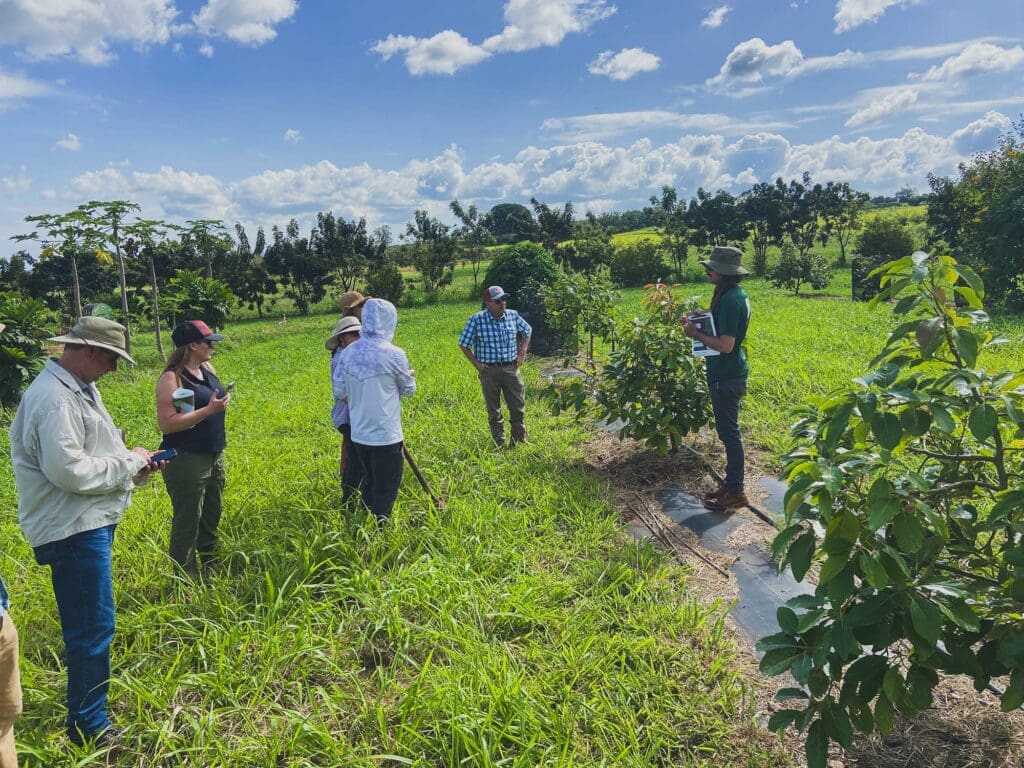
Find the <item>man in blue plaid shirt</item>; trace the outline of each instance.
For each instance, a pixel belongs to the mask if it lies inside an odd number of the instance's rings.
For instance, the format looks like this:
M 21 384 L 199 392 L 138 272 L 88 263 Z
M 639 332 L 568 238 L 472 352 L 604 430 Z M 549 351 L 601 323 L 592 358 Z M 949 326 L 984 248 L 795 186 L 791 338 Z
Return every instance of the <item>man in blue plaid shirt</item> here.
M 477 371 L 481 382 L 491 434 L 499 448 L 504 446 L 504 421 L 501 409 L 502 394 L 508 407 L 511 426 L 511 447 L 526 440 L 524 419 L 525 389 L 519 367 L 525 358 L 532 330 L 519 313 L 506 307 L 508 296 L 500 286 L 491 286 L 483 292 L 484 309 L 469 318 L 458 342 L 461 350 Z

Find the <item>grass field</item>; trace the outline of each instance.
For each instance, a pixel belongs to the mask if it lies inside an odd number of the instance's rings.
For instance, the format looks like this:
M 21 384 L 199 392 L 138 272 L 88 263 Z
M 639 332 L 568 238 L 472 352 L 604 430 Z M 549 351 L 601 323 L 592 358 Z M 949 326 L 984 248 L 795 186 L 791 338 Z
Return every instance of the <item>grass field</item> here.
M 752 729 L 747 694 L 717 607 L 700 605 L 687 590 L 687 574 L 659 552 L 622 534 L 604 488 L 580 467 L 583 433 L 540 409 L 536 373 L 529 373 L 531 445 L 500 454 L 491 448 L 476 378 L 453 342 L 473 304 L 462 302 L 402 311 L 398 337 L 418 372 L 421 390 L 408 404 L 405 417 L 408 445 L 449 508 L 435 511 L 407 472 L 393 522 L 379 532 L 360 515 L 341 510 L 336 471 L 338 438 L 328 422 L 330 399 L 323 342 L 334 320 L 328 316 L 232 324 L 214 359 L 222 378 L 239 381 L 229 416 L 229 477 L 223 530 L 227 567 L 209 587 L 176 587 L 164 552 L 171 509 L 159 479 L 137 492 L 115 541 L 115 589 L 119 611 L 111 710 L 134 746 L 120 764 L 138 766 L 498 766 L 786 765 L 787 759 L 771 738 Z M 12 594 L 22 641 L 26 711 L 17 728 L 23 761 L 30 766 L 67 766 L 88 764 L 88 756 L 72 750 L 61 733 L 64 680 L 59 629 L 46 569 L 36 566 L 15 522 L 16 501 L 9 461 L 0 462 L 0 500 L 7 511 L 0 524 L 0 567 Z M 134 443 L 157 444 L 152 392 L 158 369 L 154 353 L 139 342 L 140 365 L 101 382 L 108 407 Z

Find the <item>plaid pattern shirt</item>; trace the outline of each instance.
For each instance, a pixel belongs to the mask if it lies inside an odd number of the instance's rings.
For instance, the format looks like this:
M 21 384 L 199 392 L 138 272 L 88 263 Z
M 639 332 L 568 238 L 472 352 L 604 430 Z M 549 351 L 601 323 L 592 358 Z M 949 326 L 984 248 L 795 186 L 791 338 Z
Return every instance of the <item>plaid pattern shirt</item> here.
M 530 325 L 514 310 L 506 309 L 501 318 L 495 319 L 487 308 L 469 318 L 458 342 L 460 346 L 471 349 L 478 360 L 486 364 L 502 363 L 516 361 L 518 354 L 517 336 L 529 337 L 532 332 Z

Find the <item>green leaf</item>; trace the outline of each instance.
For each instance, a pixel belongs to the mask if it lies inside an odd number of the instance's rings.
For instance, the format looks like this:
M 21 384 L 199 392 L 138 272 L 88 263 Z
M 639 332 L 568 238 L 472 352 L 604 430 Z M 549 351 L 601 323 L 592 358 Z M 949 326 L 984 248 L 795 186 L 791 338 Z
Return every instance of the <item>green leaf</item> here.
M 980 623 L 978 618 L 973 612 L 968 604 L 961 600 L 951 600 L 937 599 L 936 604 L 940 612 L 956 625 L 970 632 L 980 632 Z
M 827 615 L 827 611 L 823 609 L 818 609 L 806 613 L 800 616 L 797 628 L 797 634 L 803 634 L 820 623 Z
M 1013 512 L 1021 510 L 1024 506 L 1024 490 L 1009 490 L 1001 493 L 989 513 L 988 520 L 1002 520 L 1006 518 Z
M 826 584 L 830 581 L 844 569 L 849 561 L 849 552 L 832 555 L 828 558 L 820 570 L 818 581 L 819 584 Z
M 870 422 L 876 410 L 877 404 L 877 395 L 872 392 L 866 392 L 859 395 L 857 399 L 857 407 L 863 421 Z
M 836 702 L 829 700 L 827 708 L 823 711 L 823 715 L 829 736 L 846 749 L 851 745 L 853 736 L 853 728 L 845 709 Z
M 778 732 L 793 724 L 804 712 L 800 710 L 789 709 L 785 709 L 773 713 L 768 722 L 768 729 L 773 732 Z
M 827 768 L 827 760 L 829 739 L 825 732 L 822 720 L 818 719 L 810 726 L 805 745 L 808 768 Z
M 874 719 L 879 731 L 885 736 L 892 730 L 894 723 L 894 713 L 892 705 L 889 699 L 883 695 L 878 698 L 875 706 L 874 713 Z
M 955 429 L 955 422 L 948 410 L 941 406 L 932 403 L 930 406 L 934 422 L 937 428 L 943 433 L 948 435 L 953 433 Z
M 942 620 L 940 612 L 932 603 L 918 596 L 910 596 L 910 607 L 911 621 L 916 632 L 934 649 L 941 631 Z
M 868 523 L 870 531 L 876 531 L 889 522 L 898 513 L 900 508 L 898 500 L 895 496 L 895 490 L 890 481 L 883 477 L 879 477 L 874 482 L 869 490 L 867 498 L 868 514 Z
M 766 653 L 759 663 L 759 668 L 761 672 L 769 676 L 779 675 L 789 671 L 798 660 L 804 657 L 804 648 L 795 646 L 791 646 L 787 648 L 777 648 Z
M 901 413 L 900 420 L 902 426 L 904 430 L 913 436 L 918 437 L 927 433 L 931 425 L 932 418 L 928 411 L 921 408 L 908 408 Z
M 816 545 L 816 538 L 814 532 L 806 532 L 795 540 L 789 550 L 789 564 L 794 577 L 798 581 L 802 581 L 810 567 Z
M 974 407 L 971 412 L 968 419 L 968 425 L 971 432 L 979 442 L 984 442 L 992 437 L 998 423 L 998 415 L 994 408 L 990 405 L 983 403 Z
M 791 635 L 799 634 L 798 628 L 798 621 L 796 613 L 791 609 L 781 605 L 777 610 L 776 615 L 778 624 L 784 633 Z
M 873 716 L 869 707 L 865 706 L 856 706 L 850 705 L 850 716 L 854 726 L 863 734 L 869 735 L 873 732 L 875 725 Z
M 777 560 L 781 559 L 783 553 L 789 545 L 793 538 L 802 531 L 804 526 L 800 524 L 794 524 L 787 527 L 778 533 L 773 541 L 771 548 L 773 558 Z
M 898 445 L 902 436 L 902 430 L 899 419 L 894 413 L 875 413 L 871 421 L 872 432 L 880 445 L 887 450 L 891 450 Z
M 866 551 L 862 551 L 859 556 L 858 563 L 863 574 L 870 586 L 876 589 L 881 589 L 887 586 L 890 582 L 888 574 L 885 568 L 879 560 L 872 554 Z
M 795 700 L 808 700 L 809 698 L 808 694 L 801 688 L 788 687 L 780 689 L 773 698 L 778 701 Z
M 964 363 L 964 367 L 969 368 L 974 368 L 977 360 L 979 349 L 979 341 L 977 336 L 972 332 L 961 328 L 959 329 L 954 329 L 952 333 L 957 350 Z
M 1009 712 L 1017 709 L 1024 704 L 1024 670 L 1016 669 L 1011 672 L 1010 684 L 1004 693 L 1000 703 L 1000 707 L 1003 712 Z
M 911 554 L 917 553 L 923 543 L 925 531 L 923 527 L 916 517 L 906 512 L 902 512 L 894 518 L 892 529 L 899 547 L 904 552 Z

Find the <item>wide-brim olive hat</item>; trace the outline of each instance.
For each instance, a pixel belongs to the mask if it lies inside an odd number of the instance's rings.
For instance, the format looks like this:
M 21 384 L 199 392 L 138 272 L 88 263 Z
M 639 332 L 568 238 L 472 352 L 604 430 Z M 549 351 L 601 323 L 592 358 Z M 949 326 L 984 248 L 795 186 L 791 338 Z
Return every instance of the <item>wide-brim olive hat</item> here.
M 346 333 L 358 332 L 361 331 L 361 324 L 358 318 L 354 316 L 346 316 L 338 320 L 330 337 L 325 341 L 325 348 L 332 352 L 340 346 L 340 336 Z
M 124 326 L 106 318 L 98 316 L 84 316 L 79 318 L 74 327 L 65 335 L 50 338 L 49 341 L 64 344 L 75 344 L 102 348 L 116 353 L 128 362 L 134 365 L 134 361 L 125 350 L 126 346 Z
M 707 260 L 700 261 L 699 264 L 722 275 L 749 275 L 748 271 L 741 266 L 742 258 L 742 252 L 739 248 L 727 246 L 716 246 Z

